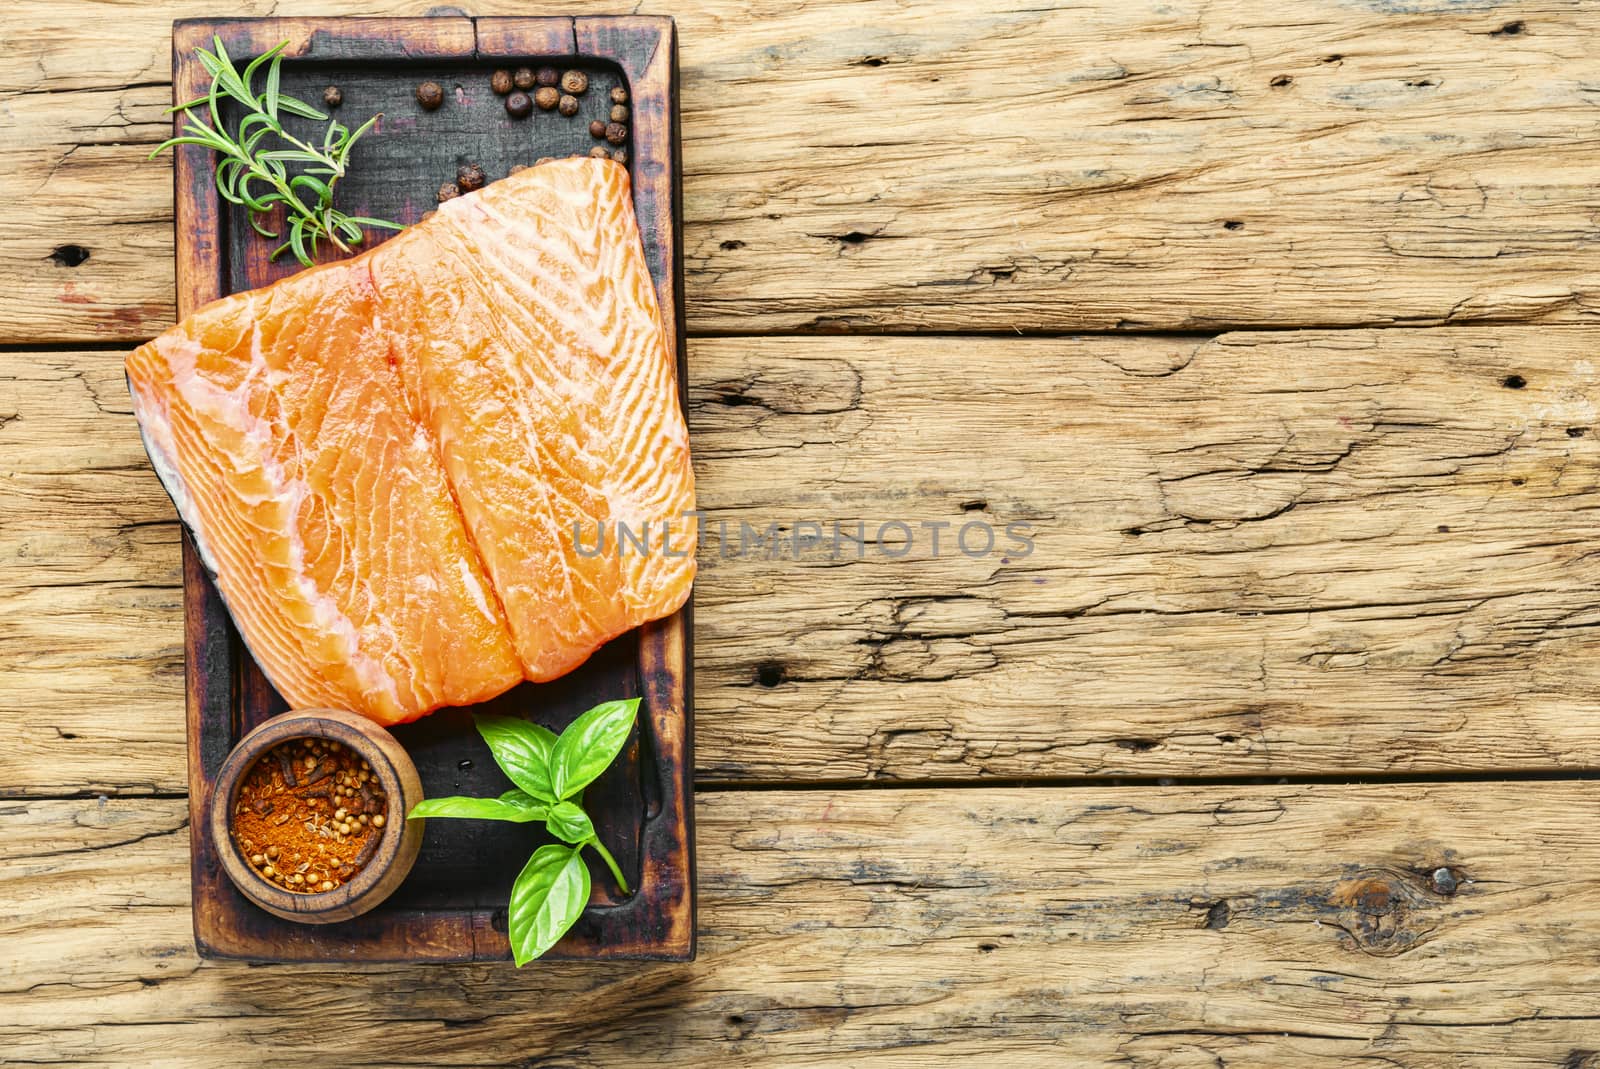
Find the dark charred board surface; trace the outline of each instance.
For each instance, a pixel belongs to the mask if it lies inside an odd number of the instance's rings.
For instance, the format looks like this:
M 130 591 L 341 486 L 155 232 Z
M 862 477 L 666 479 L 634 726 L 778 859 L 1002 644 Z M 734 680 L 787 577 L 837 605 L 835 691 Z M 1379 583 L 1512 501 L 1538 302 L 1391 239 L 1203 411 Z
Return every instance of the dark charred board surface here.
M 335 117 L 352 128 L 379 111 L 385 117 L 356 147 L 335 201 L 344 211 L 412 224 L 434 205 L 440 183 L 455 180 L 457 166 L 475 162 L 491 181 L 545 156 L 585 155 L 595 144 L 588 123 L 610 111 L 609 89 L 620 84 L 629 90 L 628 159 L 641 233 L 666 324 L 684 382 L 675 34 L 671 19 L 657 18 L 450 18 L 201 20 L 177 22 L 173 33 L 175 101 L 203 96 L 210 81 L 193 53 L 219 35 L 237 63 L 288 40 L 282 90 L 320 107 L 324 87 L 336 84 L 344 95 Z M 220 763 L 244 732 L 287 708 L 246 651 L 188 538 L 184 542 L 186 657 L 193 894 L 196 944 L 202 956 L 287 961 L 508 960 L 505 908 L 512 880 L 545 832 L 535 826 L 473 821 L 432 821 L 413 873 L 389 901 L 354 921 L 315 928 L 280 920 L 246 902 L 222 873 L 204 815 Z M 690 609 L 616 639 L 568 677 L 545 685 L 526 684 L 482 707 L 531 718 L 558 731 L 583 709 L 608 698 L 644 697 L 638 728 L 621 758 L 587 793 L 585 805 L 637 891 L 623 898 L 602 867 L 593 867 L 594 902 L 548 958 L 691 958 L 694 951 Z M 226 294 L 266 284 L 299 270 L 292 256 L 269 262 L 274 243 L 253 234 L 242 210 L 218 199 L 208 152 L 186 145 L 176 159 L 177 286 L 180 315 Z M 509 786 L 471 725 L 470 710 L 452 709 L 394 729 L 417 765 L 426 794 L 499 794 Z M 488 84 L 493 69 L 543 64 L 586 71 L 591 83 L 572 118 L 536 109 L 528 119 L 512 119 Z M 429 79 L 445 88 L 445 104 L 430 113 L 416 104 L 414 88 Z M 369 244 L 389 235 L 369 230 Z

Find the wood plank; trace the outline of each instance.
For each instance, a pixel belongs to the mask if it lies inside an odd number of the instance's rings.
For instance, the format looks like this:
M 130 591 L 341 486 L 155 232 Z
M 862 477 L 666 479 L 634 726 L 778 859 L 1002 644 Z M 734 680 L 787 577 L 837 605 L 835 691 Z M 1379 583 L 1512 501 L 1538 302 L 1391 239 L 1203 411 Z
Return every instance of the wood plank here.
M 821 1065 L 928 1066 L 964 1055 L 1007 1066 L 1099 1065 L 1445 1069 L 1520 1069 L 1592 1066 L 1600 987 L 1592 965 L 1600 949 L 1600 845 L 1593 783 L 1550 782 L 1411 785 L 715 793 L 701 796 L 702 922 L 699 961 L 645 968 L 544 964 L 528 967 L 200 966 L 190 947 L 183 801 L 174 799 L 10 803 L 0 853 L 0 933 L 9 966 L 0 976 L 0 1041 L 10 1059 L 28 1063 L 214 1065 L 270 1052 L 274 1062 L 354 1065 Z
M 918 540 L 906 557 L 812 546 L 798 559 L 723 559 L 718 527 L 708 524 L 697 588 L 697 774 L 701 782 L 1137 775 L 1180 776 L 1600 767 L 1600 658 L 1596 658 L 1600 429 L 1596 429 L 1598 332 L 1584 329 L 1454 328 L 1182 338 L 972 339 L 699 339 L 690 347 L 689 409 L 702 508 L 737 527 L 802 522 L 906 522 Z M 178 537 L 156 479 L 145 470 L 114 353 L 0 354 L 5 391 L 0 431 L 0 660 L 0 793 L 183 790 Z M 1034 553 L 1009 561 L 950 552 L 962 523 L 1033 524 Z M 933 557 L 925 523 L 944 523 L 942 553 Z
M 1014 7 L 949 0 L 911 5 L 815 0 L 681 4 L 647 0 L 638 11 L 677 15 L 683 42 L 686 278 L 689 325 L 694 331 L 1163 329 L 1496 321 L 1589 322 L 1600 308 L 1600 272 L 1591 159 L 1595 82 L 1587 43 L 1600 33 L 1600 9 L 1577 0 L 1317 2 L 1155 0 Z M 165 134 L 170 20 L 206 12 L 200 3 L 80 3 L 71 34 L 60 34 L 57 5 L 29 0 L 7 10 L 8 50 L 0 59 L 0 157 L 20 194 L 0 207 L 1 341 L 142 339 L 172 322 L 170 164 L 143 158 Z M 427 4 L 246 0 L 238 14 L 418 14 Z M 525 14 L 513 0 L 486 0 L 474 14 Z M 586 0 L 544 4 L 541 14 L 585 14 Z M 75 268 L 50 257 L 71 244 L 91 254 Z
M 0 780 L 16 776 L 13 794 L 44 786 L 52 793 L 175 790 L 184 787 L 182 699 L 183 648 L 178 531 L 170 505 L 149 467 L 134 425 L 119 354 L 98 352 L 0 355 L 0 624 L 0 704 L 7 708 Z M 60 768 L 41 777 L 23 769 L 47 767 L 59 759 Z M 33 726 L 14 730 L 26 718 Z

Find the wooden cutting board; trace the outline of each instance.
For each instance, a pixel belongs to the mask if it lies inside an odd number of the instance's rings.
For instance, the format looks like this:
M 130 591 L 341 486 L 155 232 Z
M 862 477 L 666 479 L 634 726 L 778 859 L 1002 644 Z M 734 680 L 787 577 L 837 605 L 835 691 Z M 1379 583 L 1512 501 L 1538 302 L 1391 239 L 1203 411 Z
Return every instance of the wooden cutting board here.
M 344 92 L 338 118 L 351 128 L 380 111 L 385 119 L 353 149 L 349 174 L 338 186 L 335 203 L 348 213 L 416 223 L 460 164 L 478 163 L 492 180 L 541 157 L 588 153 L 590 119 L 605 117 L 612 86 L 627 87 L 631 112 L 626 150 L 645 250 L 684 383 L 680 184 L 675 27 L 668 18 L 665 17 L 184 20 L 173 31 L 174 102 L 203 97 L 211 81 L 194 54 L 218 35 L 238 65 L 287 40 L 281 90 L 320 107 L 326 85 Z M 201 956 L 269 961 L 453 961 L 510 959 L 505 908 L 513 878 L 545 833 L 537 826 L 475 821 L 431 821 L 414 871 L 393 897 L 368 915 L 332 926 L 307 926 L 280 920 L 245 901 L 221 871 L 218 850 L 203 816 L 222 760 L 245 732 L 287 708 L 246 651 L 188 537 L 184 542 L 186 662 L 193 899 L 196 944 Z M 586 807 L 637 892 L 624 899 L 599 865 L 592 871 L 595 897 L 583 918 L 546 958 L 636 958 L 686 960 L 694 955 L 690 607 L 622 637 L 567 677 L 546 685 L 526 684 L 481 708 L 528 717 L 558 731 L 578 713 L 604 699 L 643 696 L 638 728 L 621 758 L 586 794 Z M 272 243 L 251 233 L 244 211 L 218 197 L 209 152 L 187 145 L 178 150 L 175 173 L 178 312 L 182 315 L 226 294 L 263 285 L 300 269 L 290 255 L 270 264 Z M 471 709 L 451 709 L 394 730 L 419 768 L 426 794 L 496 795 L 510 787 L 471 725 Z M 488 87 L 493 69 L 546 65 L 586 71 L 591 84 L 575 117 L 540 111 L 518 121 Z M 444 106 L 429 113 L 415 104 L 414 88 L 429 79 L 445 88 Z

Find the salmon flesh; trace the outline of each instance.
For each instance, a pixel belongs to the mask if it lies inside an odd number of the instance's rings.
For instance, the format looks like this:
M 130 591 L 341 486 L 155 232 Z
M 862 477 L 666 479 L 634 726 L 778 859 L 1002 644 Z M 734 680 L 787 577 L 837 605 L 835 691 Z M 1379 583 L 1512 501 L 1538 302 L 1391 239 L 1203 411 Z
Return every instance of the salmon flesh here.
M 254 659 L 291 706 L 347 708 L 386 725 L 492 698 L 523 680 L 548 681 L 573 670 L 605 642 L 683 605 L 695 574 L 694 484 L 674 362 L 642 248 L 626 168 L 606 160 L 574 159 L 541 164 L 444 204 L 431 219 L 352 259 L 311 268 L 273 285 L 210 303 L 127 357 L 126 366 L 135 412 L 149 454 Z

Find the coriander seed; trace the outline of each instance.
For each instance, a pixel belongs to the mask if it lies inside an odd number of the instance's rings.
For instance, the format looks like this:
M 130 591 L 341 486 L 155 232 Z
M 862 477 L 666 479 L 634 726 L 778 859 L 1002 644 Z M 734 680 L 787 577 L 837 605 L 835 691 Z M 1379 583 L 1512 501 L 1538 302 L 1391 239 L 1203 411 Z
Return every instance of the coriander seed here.
M 531 68 L 524 66 L 516 69 L 513 76 L 513 83 L 517 89 L 526 90 L 534 88 L 536 81 L 534 73 Z
M 583 94 L 588 86 L 588 77 L 583 71 L 574 69 L 566 72 L 562 75 L 560 84 L 563 91 L 574 96 Z
M 610 100 L 615 104 L 625 104 L 628 100 L 628 94 L 626 89 L 619 84 L 611 89 L 609 95 Z
M 579 109 L 579 103 L 576 97 L 571 95 L 562 95 L 559 100 L 558 109 L 561 115 L 568 117 L 576 115 Z
M 548 111 L 556 108 L 562 96 L 555 87 L 545 86 L 538 89 L 534 95 L 534 103 L 542 110 Z
M 497 69 L 492 73 L 490 83 L 492 91 L 497 95 L 504 96 L 510 93 L 514 87 L 512 73 L 504 69 Z
M 336 109 L 342 105 L 343 99 L 342 90 L 336 86 L 327 86 L 323 92 L 323 101 L 326 107 L 332 109 Z
M 618 104 L 613 106 L 610 110 L 610 121 L 616 123 L 623 123 L 627 122 L 630 112 L 626 106 Z
M 538 69 L 535 76 L 536 84 L 541 87 L 557 87 L 560 82 L 560 73 L 555 67 L 545 66 Z
M 600 159 L 609 159 L 609 151 L 603 146 L 597 145 L 589 150 L 589 157 Z
M 613 145 L 621 145 L 626 141 L 628 132 L 627 127 L 619 123 L 613 122 L 606 125 L 605 132 L 606 140 Z

